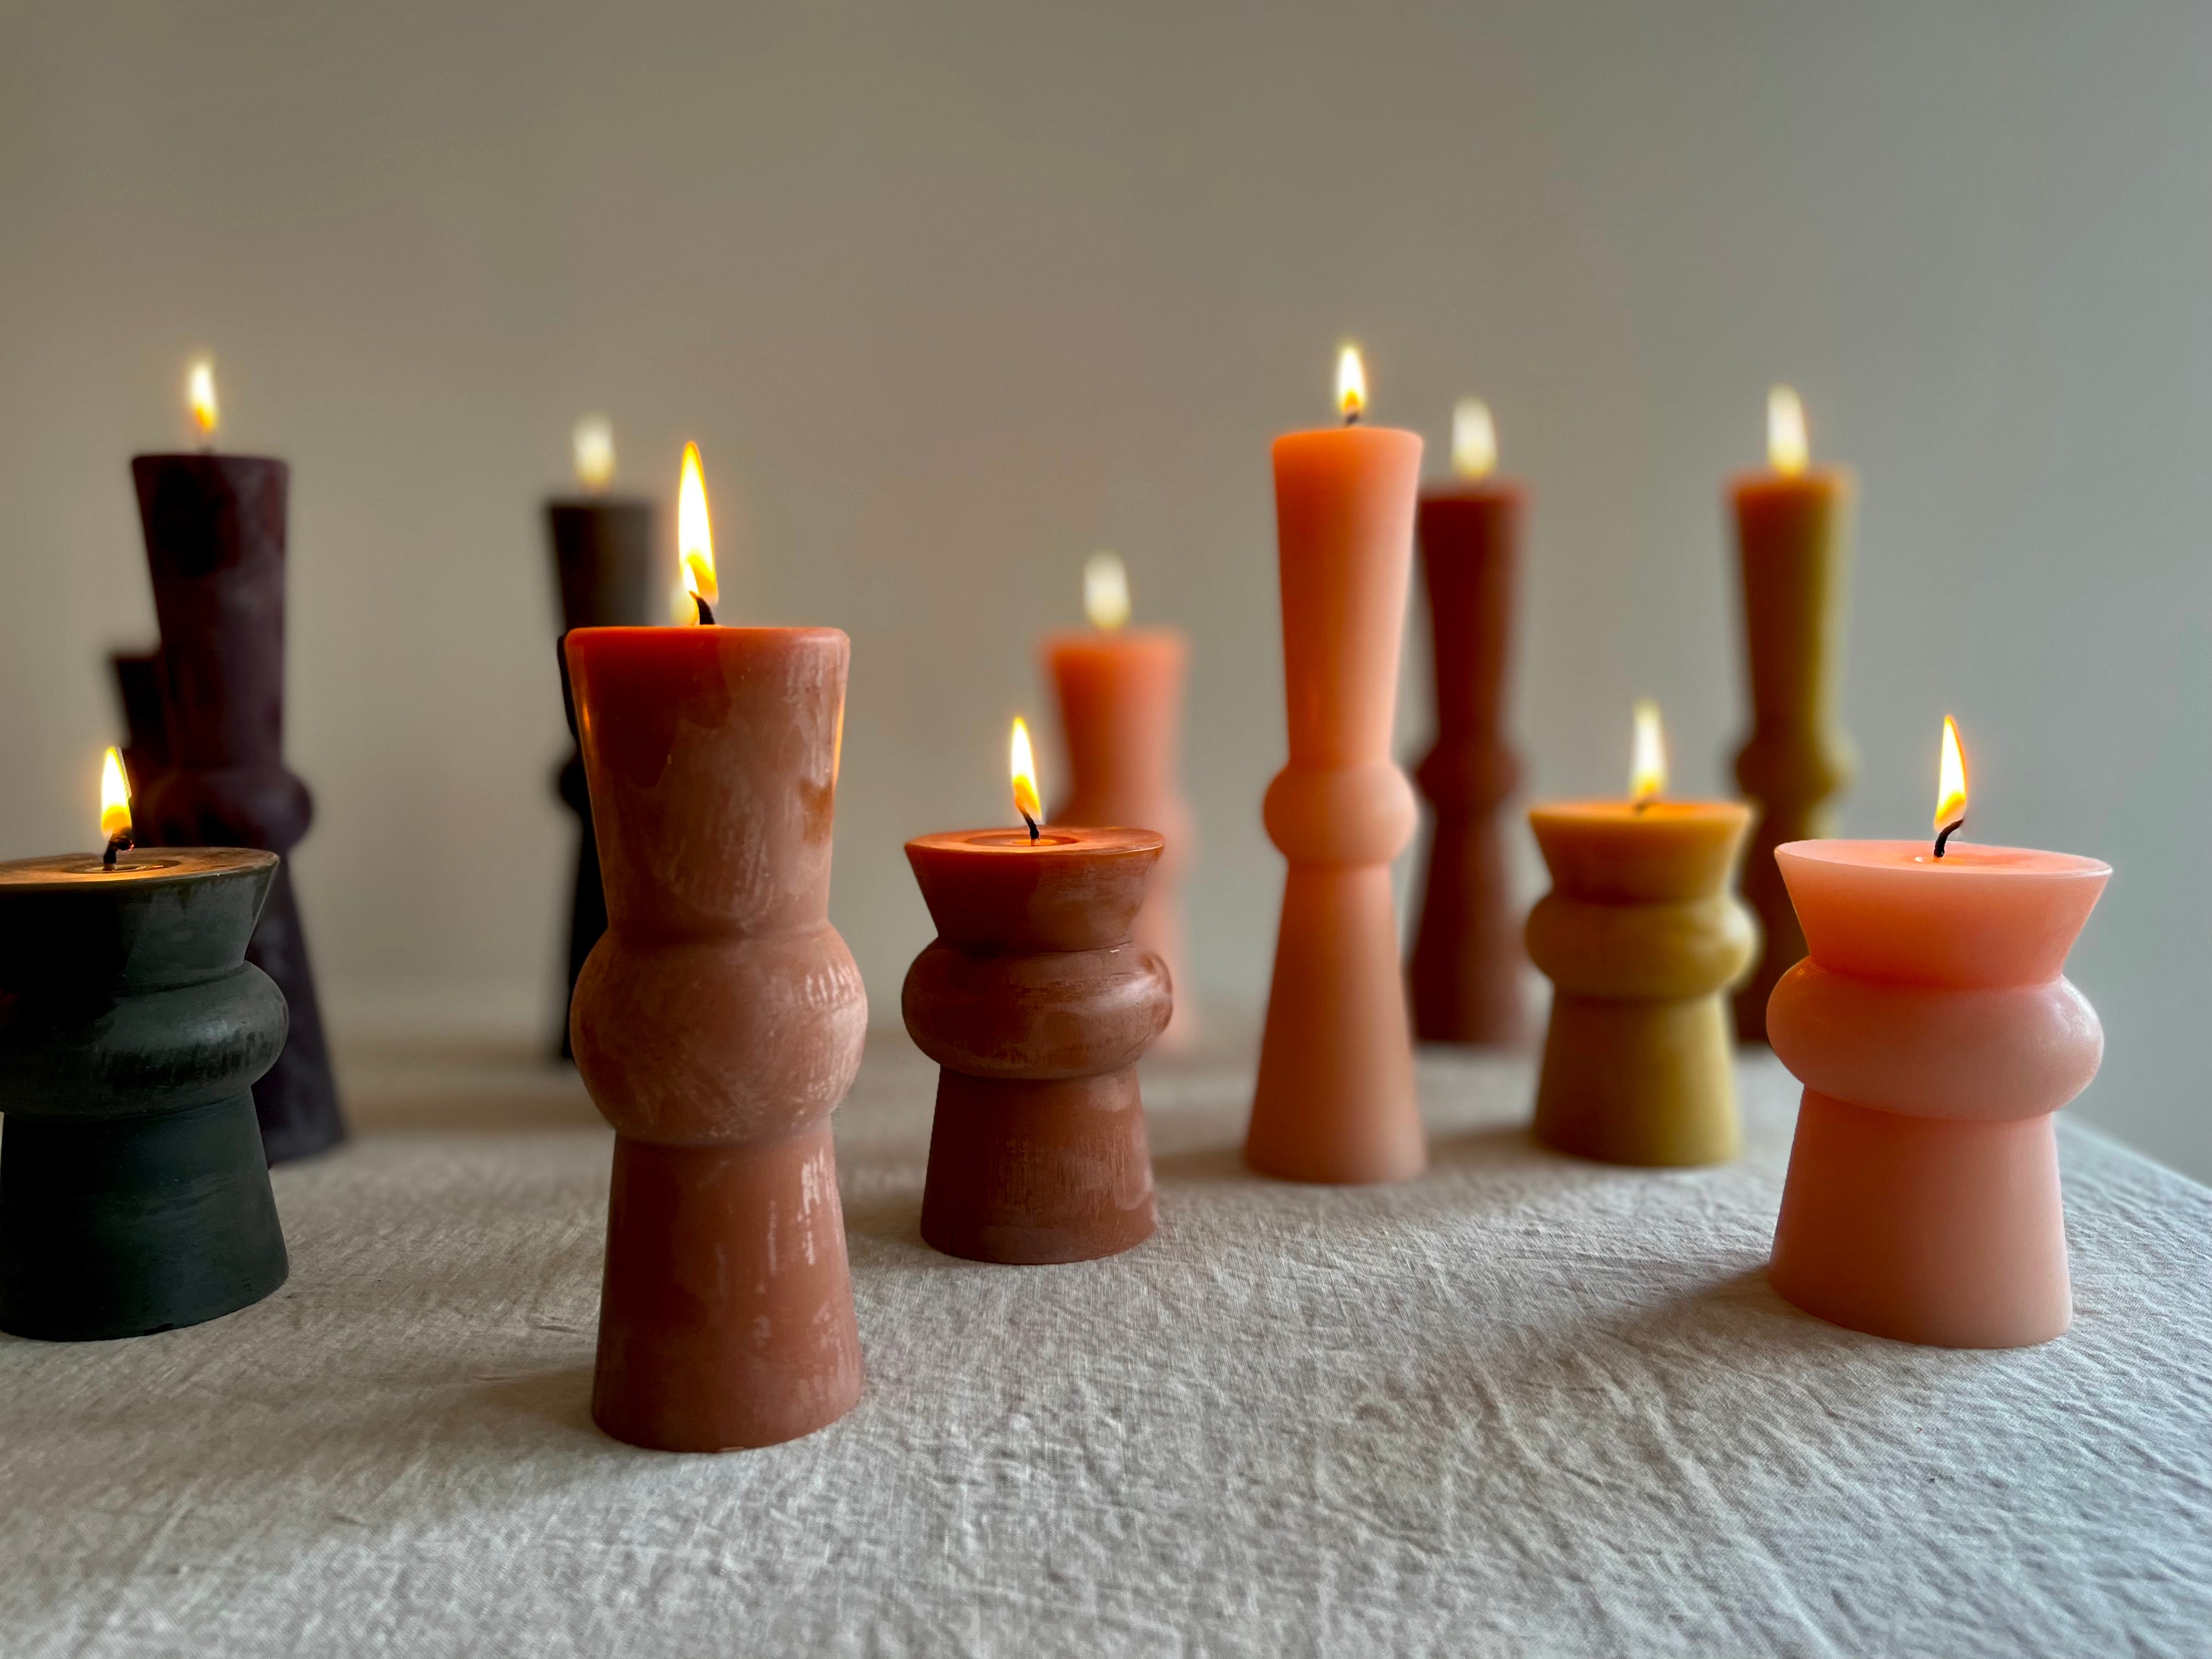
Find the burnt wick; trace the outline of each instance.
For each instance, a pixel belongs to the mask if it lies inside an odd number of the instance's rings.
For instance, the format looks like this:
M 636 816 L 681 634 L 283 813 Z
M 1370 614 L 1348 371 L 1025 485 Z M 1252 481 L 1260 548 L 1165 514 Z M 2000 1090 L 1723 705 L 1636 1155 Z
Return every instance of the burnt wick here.
M 1963 826 L 1963 817 L 1944 827 L 1936 836 L 1934 844 L 1933 855 L 1935 859 L 1940 860 L 1946 855 L 1946 844 L 1952 835 Z
M 716 623 L 714 609 L 708 600 L 702 595 L 695 592 L 693 596 L 696 608 L 698 624 L 702 626 L 715 626 Z
M 1034 845 L 1039 841 L 1041 832 L 1039 824 L 1036 819 L 1030 817 L 1027 812 L 1024 811 L 1022 816 L 1029 831 L 1030 842 Z
M 123 851 L 131 849 L 136 844 L 131 836 L 126 833 L 112 836 L 107 842 L 102 858 L 103 868 L 112 869 L 115 867 L 118 854 Z

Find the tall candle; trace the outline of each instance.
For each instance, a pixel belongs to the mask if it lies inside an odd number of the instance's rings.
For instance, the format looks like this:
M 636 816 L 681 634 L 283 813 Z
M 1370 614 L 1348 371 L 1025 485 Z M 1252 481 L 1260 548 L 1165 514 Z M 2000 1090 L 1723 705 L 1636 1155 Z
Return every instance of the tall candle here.
M 1284 1178 L 1332 1183 L 1407 1180 L 1425 1167 L 1426 1149 L 1414 1091 L 1410 1030 L 1389 870 L 1416 827 L 1411 785 L 1389 755 L 1421 447 L 1417 434 L 1359 425 L 1366 397 L 1358 355 L 1347 347 L 1339 367 L 1344 427 L 1284 434 L 1273 445 L 1290 755 L 1265 796 L 1264 823 L 1289 866 L 1245 1157 L 1255 1170 Z
M 1195 857 L 1194 821 L 1176 776 L 1188 645 L 1182 630 L 1164 627 L 1129 628 L 1130 602 L 1125 569 L 1115 554 L 1102 551 L 1085 566 L 1085 606 L 1091 629 L 1053 634 L 1045 641 L 1043 656 L 1056 693 L 1070 773 L 1070 791 L 1051 816 L 1059 827 L 1133 826 L 1158 831 L 1164 842 L 1132 930 L 1136 947 L 1164 963 L 1176 991 L 1170 1020 L 1157 1045 L 1166 1051 L 1188 1048 L 1197 1030 L 1179 885 Z
M 1517 484 L 1494 477 L 1497 440 L 1487 405 L 1470 398 L 1455 410 L 1451 485 L 1423 494 L 1417 521 L 1431 623 L 1437 736 L 1413 775 L 1435 817 L 1409 969 L 1414 1031 L 1423 1041 L 1510 1046 L 1524 1036 L 1527 1020 L 1520 916 L 1512 897 L 1500 809 L 1516 787 L 1522 768 L 1503 731 L 1524 493 Z
M 609 927 L 584 965 L 571 1011 L 575 1062 L 594 1102 L 617 1130 L 592 1413 L 604 1431 L 631 1443 L 678 1451 L 760 1446 L 798 1437 L 835 1421 L 859 1399 L 861 1364 L 829 1118 L 856 1074 L 866 1025 L 866 997 L 849 951 L 827 917 L 832 829 L 849 643 L 836 629 L 700 627 L 580 629 L 564 641 L 609 905 Z M 711 547 L 686 548 L 702 623 L 712 620 Z
M 288 855 L 313 819 L 310 793 L 283 758 L 288 465 L 279 459 L 220 453 L 209 447 L 194 453 L 137 455 L 131 464 L 159 625 L 169 767 L 154 781 L 142 804 L 141 846 L 247 846 Z M 283 1052 L 252 1091 L 263 1139 L 272 1163 L 324 1152 L 343 1138 L 344 1129 L 288 857 L 283 859 L 246 956 L 283 989 L 291 1019 Z M 218 423 L 211 369 L 203 362 L 193 366 L 189 391 L 200 435 L 211 446 Z
M 1664 800 L 1665 763 L 1656 708 L 1639 705 L 1630 800 L 1538 805 L 1528 816 L 1554 886 L 1528 915 L 1528 954 L 1556 986 L 1538 1085 L 1534 1133 L 1543 1143 L 1578 1156 L 1624 1164 L 1663 1166 L 1710 1164 L 1733 1157 L 1740 1142 L 1729 1031 L 1719 994 L 1747 966 L 1754 944 L 1750 918 L 1725 889 L 1748 823 L 1748 810 L 1735 803 Z
M 2100 860 L 1949 840 L 1965 817 L 1964 763 L 1956 760 L 1956 787 L 1942 788 L 1935 842 L 1807 841 L 1778 848 L 1778 859 L 1812 951 L 1778 984 L 1768 1012 L 1774 1051 L 1805 1085 L 1774 1241 L 1771 1279 L 1779 1294 L 1825 1320 L 1882 1336 L 1952 1347 L 2012 1347 L 2045 1341 L 2067 1330 L 2072 1310 L 2052 1115 L 2089 1083 L 2102 1059 L 2102 1027 L 2087 1000 L 2063 975 L 2063 961 L 2112 872 Z M 1946 720 L 1945 757 L 1957 757 L 1955 730 Z
M 1765 1041 L 1767 1001 L 1778 978 L 1805 955 L 1806 942 L 1773 854 L 1777 846 L 1832 834 L 1833 798 L 1849 784 L 1856 766 L 1855 751 L 1837 722 L 1856 481 L 1846 468 L 1811 466 L 1802 406 L 1793 390 L 1777 386 L 1769 399 L 1769 471 L 1735 480 L 1731 491 L 1737 533 L 1746 661 L 1753 729 L 1735 759 L 1737 781 L 1758 811 L 1742 877 L 1742 893 L 1759 920 L 1764 940 L 1755 965 L 1735 994 L 1735 1025 L 1741 1041 Z
M 611 424 L 604 417 L 587 416 L 577 422 L 573 436 L 574 464 L 580 495 L 549 501 L 546 507 L 563 632 L 584 627 L 646 625 L 661 611 L 663 564 L 653 546 L 654 514 L 649 501 L 611 495 L 616 458 Z M 578 817 L 580 828 L 568 927 L 568 987 L 570 996 L 584 961 L 606 925 L 605 906 L 586 778 L 580 750 L 573 750 L 556 776 L 556 793 Z M 561 1054 L 570 1054 L 568 1005 L 564 1000 L 557 1042 Z M 573 739 L 574 722 L 573 706 L 567 712 Z

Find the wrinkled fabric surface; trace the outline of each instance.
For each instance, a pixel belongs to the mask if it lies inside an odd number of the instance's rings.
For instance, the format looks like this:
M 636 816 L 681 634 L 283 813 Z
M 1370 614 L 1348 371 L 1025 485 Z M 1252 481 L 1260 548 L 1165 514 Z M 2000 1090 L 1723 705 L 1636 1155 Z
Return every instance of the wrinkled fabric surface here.
M 610 1143 L 574 1078 L 515 1054 L 382 1052 L 348 1069 L 359 1139 L 336 1155 L 276 1172 L 294 1276 L 271 1300 L 210 1325 L 127 1342 L 65 1346 L 0 1338 L 0 1643 L 7 1655 L 437 1655 L 933 1654 L 2106 1655 L 2212 1652 L 2212 1193 L 2086 1132 L 2061 1128 L 2077 1323 L 2063 1340 L 2018 1353 L 1923 1351 L 1827 1327 L 1779 1301 L 1762 1276 L 1796 1093 L 1770 1058 L 1745 1058 L 1746 1153 L 1737 1164 L 1699 1172 L 1629 1172 L 1549 1156 L 1528 1140 L 1528 1064 L 1425 1055 L 1420 1073 L 1434 1168 L 1397 1188 L 1322 1190 L 1255 1179 L 1239 1163 L 1249 1054 L 1146 1067 L 1162 1226 L 1122 1258 L 1056 1268 L 993 1268 L 934 1255 L 916 1230 L 934 1073 L 901 1036 L 877 1032 L 838 1139 L 868 1387 L 854 1414 L 807 1440 L 760 1452 L 672 1457 L 599 1436 L 586 1413 Z

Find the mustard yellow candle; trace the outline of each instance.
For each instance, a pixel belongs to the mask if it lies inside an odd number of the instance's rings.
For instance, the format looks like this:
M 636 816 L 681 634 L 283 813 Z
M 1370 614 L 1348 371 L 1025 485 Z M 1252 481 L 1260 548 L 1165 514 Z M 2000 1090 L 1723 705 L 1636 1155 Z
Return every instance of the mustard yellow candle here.
M 1533 1125 L 1539 1141 L 1572 1155 L 1626 1165 L 1675 1166 L 1715 1163 L 1734 1157 L 1740 1143 L 1729 1020 L 1721 994 L 1750 966 L 1758 937 L 1748 911 L 1728 891 L 1751 815 L 1740 803 L 1662 800 L 1664 767 L 1656 711 L 1645 703 L 1637 708 L 1637 757 L 1630 800 L 1537 805 L 1528 817 L 1554 885 L 1528 918 L 1528 953 L 1555 986 Z

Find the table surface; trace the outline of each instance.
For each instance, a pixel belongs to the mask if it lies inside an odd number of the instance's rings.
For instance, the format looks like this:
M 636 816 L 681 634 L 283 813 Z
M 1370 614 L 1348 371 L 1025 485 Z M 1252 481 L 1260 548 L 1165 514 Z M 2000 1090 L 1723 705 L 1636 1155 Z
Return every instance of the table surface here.
M 1528 1061 L 1425 1054 L 1420 1076 L 1434 1168 L 1401 1188 L 1316 1189 L 1256 1179 L 1239 1164 L 1250 1044 L 1145 1072 L 1160 1190 L 1159 1234 L 1121 1259 L 1057 1267 L 995 1268 L 937 1255 L 916 1231 L 934 1073 L 897 1033 L 877 1032 L 837 1139 L 868 1387 L 857 1411 L 823 1433 L 765 1451 L 674 1457 L 610 1442 L 587 1419 L 610 1139 L 570 1073 L 496 1047 L 389 1049 L 350 1057 L 351 1146 L 275 1176 L 294 1272 L 274 1298 L 212 1324 L 122 1343 L 54 1346 L 0 1336 L 0 1647 L 11 1655 L 642 1655 L 659 1653 L 2069 1655 L 2212 1652 L 2212 1192 L 2082 1130 L 2061 1129 L 2077 1321 L 2067 1337 L 2032 1352 L 1923 1351 L 1826 1326 L 1779 1301 L 1763 1278 L 1796 1092 L 1769 1056 L 1744 1058 L 1747 1152 L 1735 1165 L 1694 1172 L 1626 1171 L 1548 1155 L 1527 1138 Z

